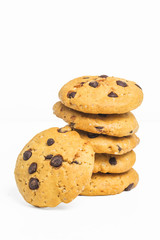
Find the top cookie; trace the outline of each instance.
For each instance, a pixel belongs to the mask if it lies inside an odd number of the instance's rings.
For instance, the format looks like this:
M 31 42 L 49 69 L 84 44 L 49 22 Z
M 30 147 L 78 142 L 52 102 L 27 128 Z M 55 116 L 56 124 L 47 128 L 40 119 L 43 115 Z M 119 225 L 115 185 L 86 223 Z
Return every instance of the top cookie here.
M 119 78 L 113 77 L 109 77 L 105 75 L 99 76 L 86 76 L 77 78 L 70 81 L 63 86 L 59 92 L 59 96 L 64 105 L 76 110 L 87 113 L 100 114 L 119 114 L 128 112 L 138 107 L 141 103 L 143 99 L 143 93 L 141 88 L 134 82 Z
M 80 137 L 78 133 L 74 131 L 70 131 L 69 127 L 61 129 L 57 128 L 52 128 L 44 131 L 36 135 L 23 149 L 19 155 L 16 163 L 15 174 L 16 181 L 20 192 L 26 201 L 33 205 L 41 207 L 54 207 L 61 202 L 68 203 L 81 193 L 87 183 L 89 183 L 91 178 L 94 162 L 94 153 L 92 147 L 83 140 Z

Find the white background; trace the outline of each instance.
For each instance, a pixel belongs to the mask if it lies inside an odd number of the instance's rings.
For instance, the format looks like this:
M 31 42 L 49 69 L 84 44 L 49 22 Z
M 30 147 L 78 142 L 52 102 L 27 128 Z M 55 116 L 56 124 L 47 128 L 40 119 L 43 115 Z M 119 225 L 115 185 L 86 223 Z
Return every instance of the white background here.
M 160 33 L 159 29 L 160 19 L 160 2 L 155 0 L 136 0 L 132 1 L 126 0 L 103 0 L 60 1 L 0 0 L 0 7 L 0 122 L 0 170 L 0 214 L 1 222 L 0 239 L 36 239 L 40 240 L 79 239 L 160 239 L 159 225 L 160 207 L 160 161 L 159 156 L 160 143 L 159 139 L 160 133 L 160 68 Z M 144 103 L 134 112 L 140 125 L 138 135 L 141 139 L 140 145 L 136 148 L 137 160 L 135 167 L 140 176 L 139 185 L 133 191 L 114 196 L 98 197 L 78 197 L 70 204 L 62 204 L 55 208 L 47 208 L 41 209 L 33 207 L 26 203 L 18 192 L 14 178 L 14 169 L 17 156 L 25 144 L 37 133 L 50 127 L 63 126 L 64 122 L 52 115 L 52 106 L 58 99 L 58 91 L 63 84 L 75 77 L 86 75 L 100 75 L 103 74 L 120 77 L 135 81 L 144 89 Z

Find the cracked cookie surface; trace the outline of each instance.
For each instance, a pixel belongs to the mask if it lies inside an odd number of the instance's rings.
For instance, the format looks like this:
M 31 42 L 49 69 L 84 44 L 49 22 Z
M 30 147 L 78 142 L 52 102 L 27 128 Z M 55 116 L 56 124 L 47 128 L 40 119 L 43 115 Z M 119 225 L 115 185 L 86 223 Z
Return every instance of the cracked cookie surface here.
M 104 173 L 122 173 L 127 171 L 132 168 L 136 160 L 136 155 L 134 151 L 131 151 L 127 153 L 122 155 L 117 155 L 101 154 L 95 154 L 95 159 L 93 173 L 101 172 Z
M 101 134 L 120 137 L 127 136 L 131 135 L 137 132 L 139 126 L 137 121 L 135 117 L 131 112 L 123 114 L 114 114 L 110 115 L 100 114 L 90 114 L 79 112 L 75 110 L 69 108 L 60 102 L 57 102 L 53 107 L 54 114 L 58 117 L 63 119 L 66 122 L 70 124 L 76 129 L 77 129 L 93 133 Z
M 98 114 L 120 114 L 129 112 L 134 109 L 135 109 L 142 103 L 143 97 L 143 93 L 141 87 L 134 82 L 126 80 L 121 78 L 113 77 L 109 77 L 105 75 L 99 76 L 85 76 L 74 79 L 65 84 L 61 89 L 59 93 L 59 97 L 64 105 L 71 108 L 81 112 L 87 113 Z
M 77 130 L 81 137 L 92 145 L 93 149 L 95 152 L 96 153 L 104 153 L 117 155 L 121 155 L 131 151 L 133 149 L 139 144 L 139 139 L 134 133 L 132 136 L 122 137 L 121 138 L 117 137 L 112 137 L 110 136 L 97 134 L 89 133 L 83 131 Z
M 71 131 L 69 127 L 64 128 L 52 128 L 44 131 L 36 135 L 23 149 L 19 155 L 16 163 L 15 172 L 15 178 L 19 191 L 27 202 L 35 206 L 42 207 L 54 207 L 63 202 L 68 203 L 81 193 L 85 186 L 90 181 L 93 169 L 94 161 L 94 153 L 92 147 L 81 138 L 77 132 Z
M 133 168 L 128 171 L 124 173 L 116 174 L 109 174 L 99 173 L 93 174 L 91 179 L 90 184 L 87 185 L 81 195 L 92 196 L 112 195 L 114 195 L 120 193 L 124 191 L 129 191 L 135 187 L 138 184 L 139 178 L 138 174 Z

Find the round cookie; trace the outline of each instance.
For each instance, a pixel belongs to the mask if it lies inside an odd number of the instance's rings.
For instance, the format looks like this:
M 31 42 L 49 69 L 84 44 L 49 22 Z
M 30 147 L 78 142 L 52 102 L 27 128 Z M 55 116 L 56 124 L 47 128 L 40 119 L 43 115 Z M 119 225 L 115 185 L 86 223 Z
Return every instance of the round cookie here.
M 116 155 L 101 154 L 97 154 L 95 155 L 95 159 L 93 173 L 101 172 L 104 173 L 122 173 L 127 171 L 132 168 L 136 160 L 136 155 L 134 151 L 131 151 L 125 154 L 121 155 L 114 156 Z
M 85 186 L 90 181 L 93 169 L 94 161 L 94 153 L 92 147 L 81 138 L 77 132 L 73 131 L 66 127 L 67 128 L 52 128 L 44 131 L 36 135 L 22 150 L 18 157 L 15 169 L 15 177 L 18 188 L 24 199 L 29 203 L 35 206 L 42 207 L 56 207 L 60 202 L 68 203 L 81 193 Z
M 123 191 L 128 191 L 134 188 L 137 184 L 139 180 L 139 177 L 137 172 L 132 168 L 128 172 L 117 174 L 107 174 L 101 173 L 93 174 L 89 185 L 87 185 L 81 195 L 92 196 L 112 195 L 114 195 L 122 192 Z
M 117 115 L 117 114 L 108 115 L 104 115 L 100 114 L 99 115 L 93 114 L 88 114 L 76 111 L 67 107 L 60 102 L 58 102 L 53 106 L 53 110 L 56 116 L 63 119 L 66 122 L 70 124 L 76 129 L 78 129 L 89 132 L 94 133 L 107 135 L 121 137 L 131 135 L 137 132 L 139 126 L 137 121 L 135 117 L 131 112 Z
M 96 153 L 104 153 L 117 155 L 121 155 L 131 151 L 133 149 L 139 144 L 139 139 L 134 133 L 132 136 L 122 137 L 121 138 L 117 137 L 112 137 L 110 136 L 97 134 L 89 133 L 83 131 L 77 130 L 81 137 L 92 145 L 93 149 L 95 152 Z
M 86 76 L 77 78 L 70 81 L 64 85 L 61 89 L 59 93 L 59 97 L 64 105 L 71 108 L 82 112 L 96 114 L 120 114 L 129 112 L 134 109 L 135 109 L 142 103 L 143 97 L 143 93 L 141 87 L 134 82 L 115 77 L 109 77 L 105 75 L 99 76 Z

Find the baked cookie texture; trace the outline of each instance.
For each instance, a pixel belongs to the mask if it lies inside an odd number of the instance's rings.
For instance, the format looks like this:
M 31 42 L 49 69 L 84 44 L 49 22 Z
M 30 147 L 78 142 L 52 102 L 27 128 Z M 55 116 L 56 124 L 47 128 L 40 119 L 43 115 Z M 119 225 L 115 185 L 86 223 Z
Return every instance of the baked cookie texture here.
M 97 134 L 89 133 L 83 131 L 77 130 L 80 135 L 83 139 L 91 144 L 95 153 L 104 153 L 117 155 L 121 155 L 131 151 L 133 149 L 139 144 L 139 139 L 134 133 L 132 136 L 122 137 L 121 138 L 117 137 L 112 137 L 110 136 Z
M 137 172 L 132 168 L 132 169 L 124 173 L 116 174 L 109 174 L 99 173 L 93 174 L 89 185 L 87 185 L 81 195 L 91 196 L 95 196 L 100 195 L 98 196 L 107 195 L 112 195 L 120 193 L 124 191 L 128 191 L 134 188 L 137 184 L 139 180 L 139 177 Z
M 64 105 L 71 108 L 85 113 L 100 114 L 120 114 L 129 112 L 134 109 L 138 107 L 142 102 L 143 98 L 143 93 L 141 87 L 134 82 L 126 80 L 121 78 L 113 77 L 109 77 L 105 75 L 100 76 L 85 76 L 73 79 L 64 85 L 61 89 L 59 93 L 59 97 Z
M 136 155 L 134 151 L 131 151 L 123 155 L 119 155 L 115 156 L 116 155 L 101 154 L 97 154 L 95 155 L 95 159 L 93 173 L 101 172 L 104 173 L 122 173 L 127 171 L 132 168 L 136 160 Z
M 70 130 L 69 126 L 65 128 L 52 128 L 44 131 L 36 135 L 23 149 L 19 155 L 16 163 L 15 172 L 15 177 L 18 188 L 24 199 L 29 203 L 35 206 L 42 207 L 56 207 L 60 202 L 68 203 L 81 193 L 84 188 L 90 181 L 93 169 L 94 161 L 94 153 L 92 147 L 83 140 L 80 137 L 78 133 Z
M 137 132 L 139 126 L 137 121 L 134 115 L 130 112 L 122 114 L 114 114 L 110 115 L 102 114 L 90 114 L 79 112 L 70 108 L 66 107 L 65 105 L 60 102 L 57 102 L 53 107 L 54 114 L 58 117 L 63 119 L 66 122 L 70 124 L 76 129 L 77 129 L 93 133 L 101 134 L 120 137 L 127 136 L 131 135 Z

